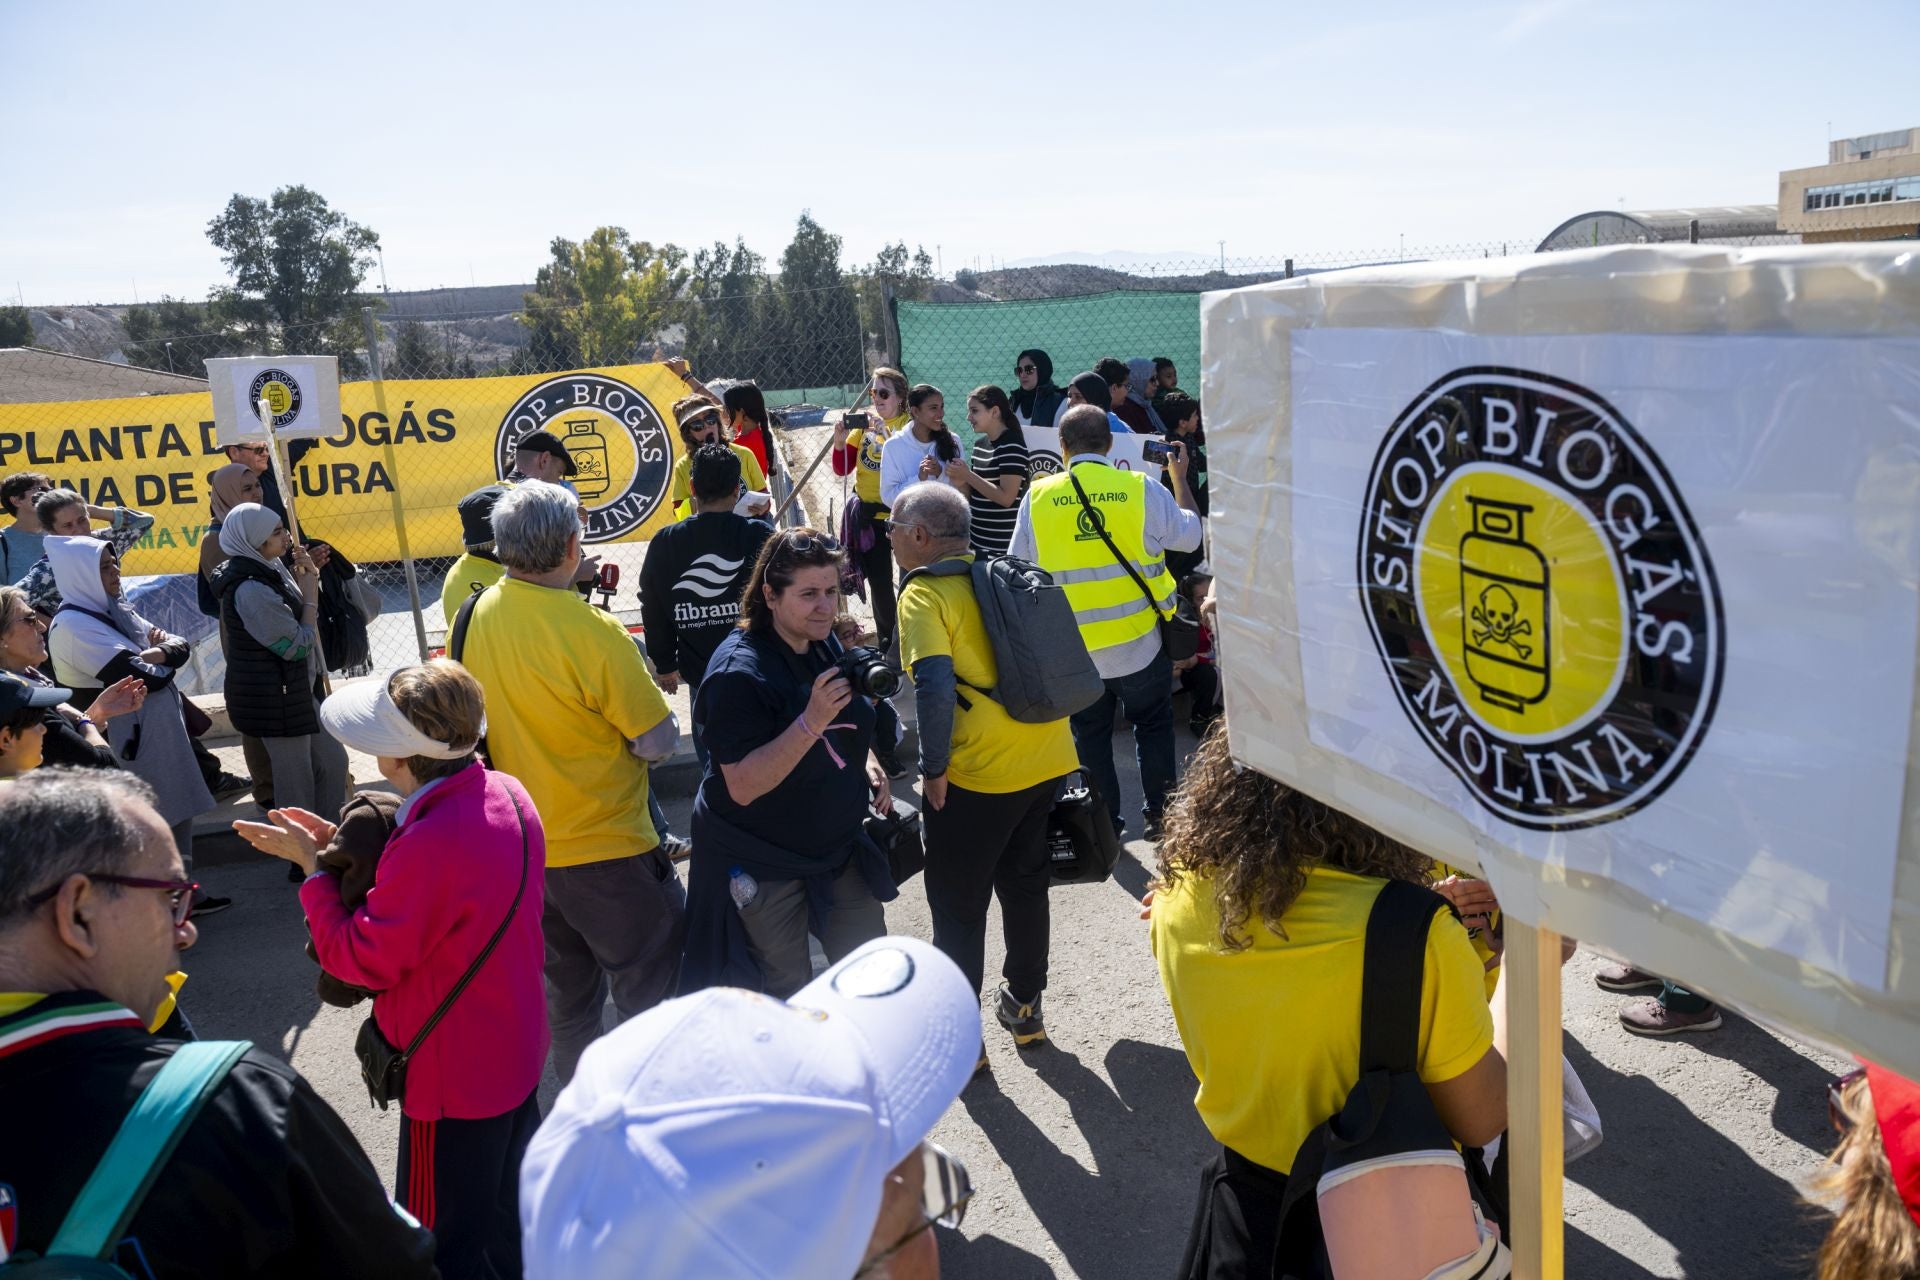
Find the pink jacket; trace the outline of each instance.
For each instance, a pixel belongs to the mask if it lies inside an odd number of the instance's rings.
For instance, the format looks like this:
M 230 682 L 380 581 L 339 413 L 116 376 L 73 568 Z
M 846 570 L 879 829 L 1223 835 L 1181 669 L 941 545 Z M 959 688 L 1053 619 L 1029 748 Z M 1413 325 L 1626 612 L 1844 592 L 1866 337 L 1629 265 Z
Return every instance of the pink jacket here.
M 517 797 L 526 821 L 528 872 L 519 907 L 494 951 L 409 1063 L 403 1110 L 414 1120 L 490 1118 L 511 1111 L 532 1094 L 540 1080 L 550 1038 L 543 983 L 544 834 L 539 815 L 518 780 L 475 764 L 441 781 L 419 799 L 380 856 L 373 887 L 361 907 L 348 911 L 332 874 L 310 877 L 299 892 L 321 967 L 343 980 L 375 991 L 374 1016 L 389 1042 L 403 1049 L 462 975 L 506 916 L 519 883 L 524 844 L 512 801 Z

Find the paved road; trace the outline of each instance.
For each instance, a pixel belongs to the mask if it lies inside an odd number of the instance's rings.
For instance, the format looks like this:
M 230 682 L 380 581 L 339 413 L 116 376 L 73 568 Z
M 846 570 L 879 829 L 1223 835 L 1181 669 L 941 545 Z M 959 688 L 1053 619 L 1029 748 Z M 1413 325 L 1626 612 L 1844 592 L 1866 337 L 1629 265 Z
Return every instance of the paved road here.
M 1136 842 L 1109 884 L 1055 890 L 1051 983 L 1046 1002 L 1052 1047 L 1021 1055 L 996 1026 L 987 1035 L 993 1072 L 970 1086 L 933 1135 L 968 1164 L 979 1191 L 961 1231 L 942 1235 L 943 1273 L 952 1280 L 1170 1276 L 1178 1260 L 1208 1138 L 1190 1105 L 1194 1086 L 1133 905 L 1149 874 L 1151 849 Z M 1653 1042 L 1627 1035 L 1612 1014 L 1618 999 L 1592 987 L 1593 956 L 1582 952 L 1566 970 L 1566 1049 L 1605 1118 L 1606 1143 L 1569 1170 L 1566 1192 L 1568 1275 L 1583 1278 L 1678 1277 L 1804 1278 L 1828 1219 L 1800 1193 L 1830 1142 L 1823 1086 L 1840 1062 L 1734 1016 L 1719 1034 Z M 322 1006 L 314 992 L 298 904 L 279 864 L 211 849 L 201 879 L 238 900 L 227 914 L 208 920 L 188 964 L 187 1006 L 202 1035 L 247 1037 L 286 1054 L 350 1123 L 383 1173 L 391 1178 L 398 1115 L 369 1108 L 351 1050 L 362 1012 Z M 894 932 L 931 936 L 923 890 L 917 878 L 887 913 Z M 689 799 L 669 795 L 668 811 L 684 833 Z M 999 968 L 997 941 L 989 944 L 988 972 Z

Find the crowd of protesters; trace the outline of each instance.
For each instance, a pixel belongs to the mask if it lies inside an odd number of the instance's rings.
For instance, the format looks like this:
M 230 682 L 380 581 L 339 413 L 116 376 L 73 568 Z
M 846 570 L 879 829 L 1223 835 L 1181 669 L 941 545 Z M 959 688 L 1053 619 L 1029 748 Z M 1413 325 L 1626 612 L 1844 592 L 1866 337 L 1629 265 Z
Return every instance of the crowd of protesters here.
M 1114 716 L 1130 722 L 1158 876 L 1141 912 L 1218 1155 L 1200 1174 L 1182 1277 L 1357 1274 L 1506 1275 L 1504 997 L 1492 890 L 1229 757 L 1205 538 L 1202 413 L 1166 359 L 1103 359 L 1059 389 L 1044 350 L 1018 356 L 1015 388 L 970 391 L 971 457 L 946 425 L 944 393 L 883 367 L 830 443 L 834 470 L 853 479 L 838 536 L 769 522 L 782 464 L 759 388 L 688 383 L 671 490 L 678 521 L 651 542 L 641 577 L 642 640 L 580 589 L 595 577 L 565 444 L 545 431 L 523 438 L 511 474 L 460 501 L 463 554 L 446 578 L 447 657 L 326 693 L 320 652 L 322 544 L 297 545 L 249 446 L 214 474 L 201 580 L 219 620 L 229 718 L 244 740 L 264 818 L 234 828 L 296 877 L 323 999 L 372 1007 L 355 1047 L 374 1100 L 401 1108 L 394 1199 L 338 1117 L 284 1063 L 235 1045 L 150 1190 L 129 1200 L 101 1255 L 168 1275 L 937 1276 L 933 1226 L 957 1227 L 973 1189 L 967 1171 L 926 1136 L 988 1057 L 980 1024 L 989 903 L 998 899 L 1005 945 L 993 1016 L 1023 1051 L 1046 1044 L 1051 819 L 1076 776 L 1122 833 Z M 16 521 L 0 541 L 21 582 L 0 595 L 0 1089 L 35 1099 L 0 1149 L 10 1255 L 71 1245 L 63 1220 L 144 1090 L 199 1066 L 177 967 L 210 903 L 192 873 L 192 820 L 214 804 L 177 677 L 187 645 L 138 616 L 121 590 L 120 561 L 151 517 L 91 507 L 32 472 L 0 483 Z M 1818 1264 L 1823 1279 L 1920 1273 L 1920 1090 L 1872 1066 L 1834 1086 L 1836 1225 Z M 992 565 L 1006 555 L 1041 569 L 1069 610 L 1087 694 L 1071 712 L 1037 716 L 1003 699 L 1005 628 Z M 900 727 L 890 695 L 903 674 L 915 700 L 930 942 L 888 936 L 886 905 L 921 867 L 885 843 Z M 651 775 L 682 732 L 665 696 L 686 686 L 699 769 L 690 850 L 668 834 Z M 1162 475 L 1110 464 L 1117 433 L 1164 440 Z M 1064 468 L 1036 476 L 1024 430 L 1057 429 Z M 373 757 L 390 790 L 350 795 L 346 750 Z M 1201 747 L 1180 776 L 1172 724 L 1178 691 Z M 875 644 L 860 647 L 846 592 L 871 593 Z M 536 1094 L 549 1061 L 563 1087 L 543 1120 Z M 1364 1115 L 1365 1141 L 1329 1138 L 1334 1118 Z M 1376 1230 L 1381 1211 L 1422 1225 L 1395 1238 Z M 1605 976 L 1678 991 L 1673 984 L 1619 965 Z

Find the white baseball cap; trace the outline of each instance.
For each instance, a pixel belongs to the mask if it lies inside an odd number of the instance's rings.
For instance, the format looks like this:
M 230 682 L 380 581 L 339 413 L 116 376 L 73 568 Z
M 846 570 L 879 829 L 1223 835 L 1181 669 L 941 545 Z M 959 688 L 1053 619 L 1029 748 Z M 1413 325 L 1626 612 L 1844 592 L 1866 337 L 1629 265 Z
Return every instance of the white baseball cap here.
M 972 1075 L 981 1043 L 978 996 L 949 958 L 917 938 L 885 937 L 864 945 L 785 1002 L 739 989 L 716 988 L 667 1002 L 628 1021 L 590 1046 L 527 1149 L 519 1180 L 524 1259 L 529 1280 L 662 1277 L 738 1280 L 849 1280 L 864 1256 L 879 1213 L 885 1176 L 920 1144 Z

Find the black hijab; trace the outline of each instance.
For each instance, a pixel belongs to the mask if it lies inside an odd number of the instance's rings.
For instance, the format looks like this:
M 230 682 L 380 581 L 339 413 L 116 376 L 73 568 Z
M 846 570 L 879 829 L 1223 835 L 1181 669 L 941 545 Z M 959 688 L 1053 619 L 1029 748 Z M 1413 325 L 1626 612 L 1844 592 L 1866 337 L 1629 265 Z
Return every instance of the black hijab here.
M 1096 372 L 1088 371 L 1075 376 L 1069 385 L 1078 389 L 1086 402 L 1105 411 L 1111 411 L 1111 397 L 1110 386 L 1104 376 Z
M 1049 353 L 1039 349 L 1028 349 L 1020 352 L 1016 359 L 1016 364 L 1031 360 L 1036 370 L 1036 384 L 1032 392 L 1020 387 L 1017 382 L 1009 397 L 1011 403 L 1016 410 L 1043 427 L 1051 422 L 1038 423 L 1034 413 L 1036 401 L 1045 402 L 1055 400 L 1062 394 L 1052 383 L 1053 365 Z

